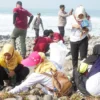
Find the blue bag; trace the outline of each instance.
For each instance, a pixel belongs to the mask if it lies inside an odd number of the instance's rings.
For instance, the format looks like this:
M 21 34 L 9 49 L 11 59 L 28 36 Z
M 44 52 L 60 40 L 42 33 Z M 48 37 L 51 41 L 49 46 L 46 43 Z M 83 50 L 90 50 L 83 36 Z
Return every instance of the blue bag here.
M 83 28 L 84 27 L 89 27 L 89 21 L 87 20 L 83 20 L 81 23 L 81 27 Z

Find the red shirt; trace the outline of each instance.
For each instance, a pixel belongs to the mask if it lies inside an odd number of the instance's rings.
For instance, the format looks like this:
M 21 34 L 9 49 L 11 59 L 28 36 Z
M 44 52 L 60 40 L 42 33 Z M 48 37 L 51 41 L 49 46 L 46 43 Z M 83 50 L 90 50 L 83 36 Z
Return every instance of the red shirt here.
M 44 53 L 47 52 L 49 45 L 50 42 L 47 40 L 50 40 L 46 37 L 38 37 L 35 41 L 35 45 L 33 49 L 33 51 L 44 52 Z
M 17 13 L 16 21 L 15 22 L 15 26 L 18 28 L 23 29 L 27 29 L 28 25 L 28 18 L 26 17 L 30 16 L 28 17 L 32 16 L 32 14 L 23 8 L 22 7 L 20 8 L 14 8 L 13 13 Z

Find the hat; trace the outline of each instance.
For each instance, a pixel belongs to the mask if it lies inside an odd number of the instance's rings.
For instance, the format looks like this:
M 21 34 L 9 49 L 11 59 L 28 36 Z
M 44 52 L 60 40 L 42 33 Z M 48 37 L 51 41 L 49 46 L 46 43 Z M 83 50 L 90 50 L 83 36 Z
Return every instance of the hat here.
M 17 1 L 16 5 L 17 4 L 18 4 L 22 6 L 22 2 L 21 1 Z
M 53 41 L 60 40 L 60 34 L 58 33 L 54 33 L 53 36 Z
M 25 66 L 34 66 L 39 64 L 42 60 L 41 56 L 37 53 L 39 52 L 32 52 L 29 56 L 28 58 L 24 59 L 21 63 Z

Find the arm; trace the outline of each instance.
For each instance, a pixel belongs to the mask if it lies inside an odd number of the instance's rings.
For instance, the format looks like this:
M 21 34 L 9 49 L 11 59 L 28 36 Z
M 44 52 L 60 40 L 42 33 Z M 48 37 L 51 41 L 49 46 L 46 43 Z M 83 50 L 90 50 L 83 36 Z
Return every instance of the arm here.
M 33 22 L 32 30 L 33 29 L 34 29 L 37 18 L 35 18 Z
M 22 64 L 21 66 L 22 57 L 16 50 L 15 52 L 17 59 L 17 65 L 13 71 L 10 71 L 8 75 L 11 77 L 13 77 L 15 74 L 16 73 L 19 71 L 20 71 L 20 70 L 23 66 Z
M 33 19 L 33 14 L 32 17 L 31 15 L 28 23 L 28 25 L 29 27 Z
M 74 10 L 72 8 L 71 11 L 70 10 L 69 15 L 72 15 Z
M 21 64 L 21 62 L 23 59 L 21 55 L 19 54 L 20 53 L 16 51 L 16 55 L 18 64 Z
M 29 12 L 26 10 L 26 14 L 29 18 L 30 17 L 28 24 L 28 27 L 30 25 L 32 21 L 34 16 Z
M 42 19 L 41 20 L 41 26 L 44 32 L 44 29 Z
M 17 23 L 16 22 L 16 18 L 18 14 L 18 9 L 16 8 L 14 8 L 13 13 L 13 24 Z
M 17 14 L 18 13 L 14 13 L 13 16 L 13 24 L 15 25 Z
M 92 26 L 91 21 L 89 21 L 89 25 L 88 30 L 91 31 L 92 30 Z
M 38 41 L 39 37 L 34 40 L 34 44 L 35 46 Z
M 8 92 L 9 93 L 13 94 L 17 93 L 28 90 L 28 88 L 36 84 L 41 83 L 45 76 L 40 74 L 34 73 L 32 73 L 23 83 L 18 86 L 17 86 L 13 89 Z
M 14 70 L 14 71 L 17 75 L 18 70 L 19 72 L 21 68 L 24 67 L 22 64 L 18 64 L 18 65 Z
M 59 12 L 59 14 L 58 15 L 62 17 L 68 17 L 69 14 L 65 13 L 65 15 L 63 12 Z

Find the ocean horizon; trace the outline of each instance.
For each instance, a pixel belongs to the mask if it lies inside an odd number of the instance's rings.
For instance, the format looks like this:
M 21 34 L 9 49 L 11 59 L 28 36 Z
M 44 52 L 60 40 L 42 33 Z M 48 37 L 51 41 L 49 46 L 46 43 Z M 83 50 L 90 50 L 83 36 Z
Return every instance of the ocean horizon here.
M 41 13 L 43 17 L 44 16 L 57 16 L 59 9 L 43 9 L 29 8 L 25 8 L 32 13 L 34 15 L 38 14 L 36 13 Z M 100 13 L 97 12 L 100 12 L 100 10 L 87 10 L 89 9 L 86 10 L 88 14 L 92 17 L 100 17 Z M 13 8 L 0 8 L 0 14 L 12 14 L 13 12 Z M 66 9 L 66 12 L 70 11 L 72 9 Z
M 41 13 L 42 16 L 41 17 L 43 21 L 44 29 L 51 29 L 55 32 L 59 32 L 57 25 L 58 23 L 58 10 L 60 9 L 26 9 L 29 11 L 36 17 L 37 12 L 38 13 Z M 14 28 L 13 21 L 13 9 L 9 8 L 3 9 L 4 8 L 0 9 L 0 35 L 11 35 L 12 32 Z M 91 16 L 92 30 L 90 33 L 91 35 L 100 36 L 100 13 L 97 12 L 100 12 L 100 10 L 86 10 L 89 15 Z M 32 30 L 32 25 L 31 23 L 30 28 L 28 28 L 27 36 L 32 36 L 32 38 L 35 34 L 34 35 L 34 30 Z M 65 27 L 65 35 L 68 36 L 70 35 L 70 31 L 68 31 Z M 40 26 L 40 35 L 43 35 L 43 32 Z M 70 11 L 70 9 L 66 9 L 66 11 Z

